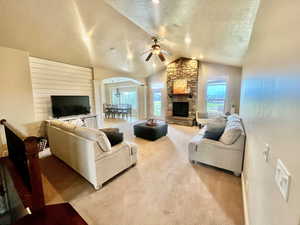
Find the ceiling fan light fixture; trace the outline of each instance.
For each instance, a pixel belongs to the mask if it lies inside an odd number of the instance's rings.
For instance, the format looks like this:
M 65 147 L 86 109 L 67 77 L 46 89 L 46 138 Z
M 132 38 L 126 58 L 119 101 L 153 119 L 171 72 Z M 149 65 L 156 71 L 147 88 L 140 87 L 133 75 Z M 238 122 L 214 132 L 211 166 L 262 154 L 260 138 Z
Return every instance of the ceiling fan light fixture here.
M 152 37 L 152 41 L 155 43 L 151 46 L 151 49 L 147 50 L 146 53 L 149 52 L 150 52 L 146 59 L 145 60 L 146 62 L 149 61 L 152 56 L 153 55 L 159 56 L 157 57 L 159 58 L 161 62 L 165 62 L 166 58 L 165 58 L 164 54 L 168 54 L 165 50 L 161 50 L 161 46 L 158 43 L 158 39 L 156 37 Z
M 155 48 L 153 51 L 153 53 L 157 55 L 160 54 L 160 48 Z

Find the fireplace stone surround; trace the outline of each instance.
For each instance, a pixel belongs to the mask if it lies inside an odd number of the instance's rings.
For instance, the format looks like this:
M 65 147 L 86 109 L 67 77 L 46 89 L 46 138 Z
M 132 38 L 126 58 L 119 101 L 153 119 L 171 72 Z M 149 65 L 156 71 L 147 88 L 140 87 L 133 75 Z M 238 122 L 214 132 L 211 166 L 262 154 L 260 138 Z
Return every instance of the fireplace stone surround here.
M 193 122 L 195 121 L 197 100 L 198 98 L 198 81 L 199 61 L 197 60 L 185 58 L 180 58 L 175 61 L 169 64 L 166 71 L 167 77 L 167 113 L 166 117 L 168 123 L 170 123 L 188 126 L 193 126 Z M 186 79 L 187 81 L 188 88 L 191 92 L 187 94 L 173 94 L 173 82 L 178 79 Z M 187 102 L 189 107 L 188 110 L 188 117 L 180 116 L 173 116 L 173 102 Z

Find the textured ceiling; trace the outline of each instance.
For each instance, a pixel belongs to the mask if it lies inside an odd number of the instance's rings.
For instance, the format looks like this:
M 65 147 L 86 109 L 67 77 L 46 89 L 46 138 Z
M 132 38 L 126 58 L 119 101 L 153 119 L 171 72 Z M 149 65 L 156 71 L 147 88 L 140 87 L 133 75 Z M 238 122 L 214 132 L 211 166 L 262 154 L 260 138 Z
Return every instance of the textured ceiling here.
M 152 73 L 154 69 L 161 69 L 164 65 L 159 64 L 154 68 L 152 63 L 145 63 L 140 54 L 147 49 L 151 43 L 151 37 L 144 31 L 101 0 L 91 0 L 87 1 L 77 0 L 52 0 L 48 1 L 28 0 L 0 0 L 0 46 L 4 46 L 28 51 L 33 56 L 59 61 L 72 64 L 91 67 L 96 66 L 124 73 L 128 73 L 135 76 L 142 77 Z
M 163 44 L 173 51 L 176 55 L 190 58 L 194 57 L 208 61 L 217 62 L 225 64 L 240 66 L 244 55 L 248 47 L 254 21 L 259 4 L 259 0 L 151 0 L 104 0 L 110 5 L 144 30 L 150 34 L 160 36 Z
M 240 65 L 243 56 L 247 48 L 259 0 L 161 0 L 159 5 L 149 0 L 95 0 L 84 1 L 80 0 L 53 0 L 49 1 L 27 0 L 0 0 L 0 46 L 15 48 L 27 51 L 33 56 L 78 65 L 92 67 L 101 67 L 140 77 L 144 77 L 165 66 L 156 59 L 155 67 L 152 62 L 146 63 L 141 53 L 151 46 L 151 34 L 159 34 L 162 39 L 162 46 L 173 53 L 168 59 L 169 61 L 179 57 L 191 57 L 204 58 L 204 60 L 234 65 Z

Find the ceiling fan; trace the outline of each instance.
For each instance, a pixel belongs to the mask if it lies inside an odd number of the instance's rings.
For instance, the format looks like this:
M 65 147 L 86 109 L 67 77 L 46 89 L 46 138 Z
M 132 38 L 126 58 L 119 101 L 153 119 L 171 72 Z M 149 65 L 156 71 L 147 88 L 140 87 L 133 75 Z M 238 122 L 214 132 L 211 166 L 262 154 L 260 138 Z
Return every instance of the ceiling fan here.
M 164 62 L 166 59 L 164 55 L 165 54 L 169 55 L 170 54 L 166 51 L 161 49 L 161 47 L 158 43 L 158 39 L 155 37 L 153 37 L 152 40 L 154 43 L 151 47 L 152 48 L 143 53 L 145 54 L 149 52 L 150 52 L 146 59 L 145 60 L 145 61 L 149 61 L 150 59 L 153 55 L 157 55 L 162 62 Z

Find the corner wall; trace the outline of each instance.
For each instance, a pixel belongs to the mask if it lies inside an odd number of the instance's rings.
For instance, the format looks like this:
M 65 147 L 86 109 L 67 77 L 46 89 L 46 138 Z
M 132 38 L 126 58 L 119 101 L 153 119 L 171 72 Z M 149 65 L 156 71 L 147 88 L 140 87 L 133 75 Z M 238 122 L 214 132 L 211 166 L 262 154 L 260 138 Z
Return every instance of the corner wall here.
M 30 74 L 29 67 L 28 53 L 23 51 L 2 47 L 0 47 L 0 120 L 5 119 L 25 135 L 33 135 L 35 126 L 33 125 L 34 121 L 33 93 L 32 92 L 31 78 Z M 4 134 L 4 130 L 2 126 L 0 126 L 0 155 L 4 154 L 6 147 L 6 143 Z
M 300 123 L 299 119 L 300 105 L 300 32 L 299 28 L 300 20 L 300 1 L 291 1 L 272 0 L 272 2 L 262 1 L 257 17 L 248 52 L 243 67 L 241 103 L 241 114 L 246 128 L 247 138 L 244 173 L 249 213 L 250 225 L 298 225 L 300 220 L 299 204 L 300 200 L 300 165 L 299 161 L 300 155 L 299 143 L 300 135 Z M 291 182 L 288 203 L 283 199 L 276 185 L 274 177 L 277 159 L 281 159 L 291 174 Z M 269 143 L 271 152 L 269 162 L 265 162 L 263 156 L 264 145 Z
M 31 125 L 35 120 L 34 116 L 33 97 L 31 78 L 29 67 L 29 57 L 28 53 L 23 51 L 2 47 L 0 47 L 0 119 L 6 118 L 10 123 L 23 132 L 29 135 L 33 132 Z

